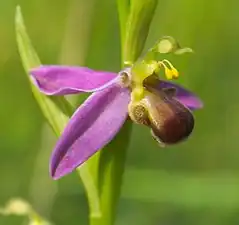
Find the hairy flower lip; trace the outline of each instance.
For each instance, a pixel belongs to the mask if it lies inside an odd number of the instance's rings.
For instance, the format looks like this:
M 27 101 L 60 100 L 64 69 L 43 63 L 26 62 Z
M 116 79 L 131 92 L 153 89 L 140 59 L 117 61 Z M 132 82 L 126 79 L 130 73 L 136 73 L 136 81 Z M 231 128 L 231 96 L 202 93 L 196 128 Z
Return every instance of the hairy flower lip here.
M 48 66 L 44 65 L 30 71 L 33 82 L 40 91 L 47 95 L 58 95 L 79 94 L 83 92 L 94 92 L 76 111 L 69 121 L 57 143 L 52 155 L 50 165 L 50 173 L 53 178 L 57 179 L 71 172 L 87 160 L 92 155 L 111 141 L 121 128 L 128 116 L 128 106 L 130 102 L 130 89 L 126 81 L 122 87 L 120 74 L 126 72 L 129 76 L 131 82 L 131 68 L 127 68 L 117 74 L 115 73 L 100 71 L 96 71 L 83 67 L 55 66 Z M 170 82 L 157 79 L 157 83 L 154 83 L 153 88 L 160 89 L 167 87 L 173 87 L 177 89 L 175 98 L 184 105 L 194 110 L 202 107 L 201 101 L 195 95 L 183 88 Z
M 151 129 L 151 133 L 155 140 L 161 144 L 166 145 L 170 145 L 178 143 L 184 140 L 192 133 L 194 126 L 194 118 L 191 111 L 185 106 L 173 97 L 177 94 L 174 90 L 173 93 L 170 88 L 154 89 L 147 86 L 148 90 L 143 98 L 139 101 L 133 104 L 129 104 L 129 114 L 131 119 L 136 123 L 147 126 Z
M 176 144 L 184 140 L 189 137 L 193 130 L 194 126 L 194 118 L 192 112 L 185 106 L 178 101 L 172 96 L 167 95 L 167 93 L 163 90 L 160 92 L 150 94 L 146 97 L 145 104 L 148 109 L 149 116 L 150 126 L 155 137 L 157 137 L 160 142 L 166 145 Z

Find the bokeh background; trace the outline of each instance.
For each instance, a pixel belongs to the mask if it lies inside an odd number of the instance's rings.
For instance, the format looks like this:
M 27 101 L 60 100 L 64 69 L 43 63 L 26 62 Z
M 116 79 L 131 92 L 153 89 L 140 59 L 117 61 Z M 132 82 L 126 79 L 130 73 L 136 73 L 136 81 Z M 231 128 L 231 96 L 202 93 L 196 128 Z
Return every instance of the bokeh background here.
M 196 112 L 196 126 L 193 134 L 188 141 L 176 146 L 162 149 L 153 141 L 147 128 L 135 125 L 129 151 L 122 195 L 117 218 L 117 225 L 131 224 L 146 225 L 235 225 L 239 223 L 239 95 L 238 53 L 239 49 L 239 2 L 232 0 L 219 0 L 215 1 L 201 0 L 159 0 L 159 2 L 147 42 L 147 48 L 163 35 L 172 35 L 184 46 L 192 47 L 196 53 L 171 57 L 173 64 L 182 72 L 178 82 L 196 92 L 203 100 L 205 105 L 204 109 Z M 120 50 L 119 29 L 116 4 L 114 0 L 7 0 L 0 0 L 0 105 L 0 206 L 13 197 L 21 197 L 27 199 L 37 211 L 57 225 L 86 225 L 88 212 L 87 203 L 81 183 L 75 173 L 65 177 L 58 182 L 51 180 L 48 176 L 48 160 L 56 139 L 47 125 L 33 97 L 17 51 L 14 28 L 14 17 L 16 4 L 21 5 L 29 35 L 43 63 L 50 64 L 84 65 L 96 69 L 118 71 L 120 67 Z M 0 224 L 22 224 L 23 218 L 13 217 L 0 217 Z

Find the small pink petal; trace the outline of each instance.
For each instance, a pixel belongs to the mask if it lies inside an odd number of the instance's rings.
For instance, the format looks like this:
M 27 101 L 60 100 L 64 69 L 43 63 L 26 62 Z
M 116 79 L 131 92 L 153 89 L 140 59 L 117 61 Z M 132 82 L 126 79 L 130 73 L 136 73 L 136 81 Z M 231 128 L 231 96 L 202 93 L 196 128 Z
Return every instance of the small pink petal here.
M 168 88 L 172 87 L 176 89 L 176 99 L 184 105 L 188 107 L 189 109 L 194 110 L 199 109 L 203 107 L 203 104 L 199 97 L 198 98 L 195 94 L 179 85 L 171 82 L 167 81 L 160 80 L 159 84 L 158 85 L 159 88 Z
M 95 71 L 85 67 L 57 66 L 45 66 L 45 65 L 37 68 L 31 69 L 30 73 L 33 79 L 34 84 L 40 89 L 40 91 L 47 95 L 60 95 L 73 94 L 81 92 L 92 92 L 102 90 L 107 87 L 113 83 L 118 79 L 116 73 L 100 71 Z

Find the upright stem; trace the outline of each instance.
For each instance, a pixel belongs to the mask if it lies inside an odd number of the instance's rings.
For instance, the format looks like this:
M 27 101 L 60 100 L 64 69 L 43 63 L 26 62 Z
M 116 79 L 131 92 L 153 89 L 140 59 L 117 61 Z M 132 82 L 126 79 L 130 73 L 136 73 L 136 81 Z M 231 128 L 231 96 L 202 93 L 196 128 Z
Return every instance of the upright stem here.
M 127 120 L 123 127 L 115 139 L 96 156 L 92 165 L 97 163 L 97 169 L 95 169 L 95 183 L 97 184 L 100 202 L 100 214 L 90 216 L 90 225 L 113 225 L 115 220 L 118 202 L 120 195 L 123 177 L 128 146 L 130 140 L 132 125 L 132 121 Z M 157 2 L 157 0 L 117 0 L 121 34 L 121 47 L 122 53 L 121 58 L 122 68 L 125 64 L 125 61 L 131 61 L 132 64 L 140 55 L 143 49 L 146 38 L 148 34 L 149 28 Z
M 131 121 L 126 121 L 126 122 L 121 130 L 114 140 L 106 147 L 102 150 L 99 157 L 98 178 L 98 185 L 100 196 L 100 206 L 101 212 L 100 216 L 98 215 L 91 215 L 90 220 L 90 225 L 113 225 L 114 223 L 117 209 L 118 201 L 120 195 L 121 187 L 125 165 L 128 144 L 130 139 L 131 129 Z

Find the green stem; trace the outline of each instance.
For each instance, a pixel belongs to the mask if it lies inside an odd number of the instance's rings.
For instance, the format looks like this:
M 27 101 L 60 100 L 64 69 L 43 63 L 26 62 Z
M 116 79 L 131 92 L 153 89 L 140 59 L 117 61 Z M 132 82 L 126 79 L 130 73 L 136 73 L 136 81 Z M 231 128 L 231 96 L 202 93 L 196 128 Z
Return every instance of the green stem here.
M 99 153 L 93 160 L 95 160 L 90 164 L 94 164 L 98 163 L 98 169 L 94 171 L 97 172 L 97 177 L 95 178 L 95 182 L 98 186 L 99 195 L 100 199 L 100 215 L 90 215 L 90 225 L 113 225 L 115 220 L 116 213 L 118 202 L 120 196 L 121 188 L 125 166 L 128 145 L 129 143 L 132 125 L 131 121 L 127 120 L 123 127 L 114 140 Z M 123 67 L 124 63 L 124 56 L 123 51 L 125 43 L 126 27 L 129 10 L 129 0 L 117 0 L 120 25 L 121 41 L 121 58 L 122 56 L 121 64 Z
M 90 216 L 90 225 L 114 225 L 118 202 L 120 195 L 126 159 L 127 151 L 130 139 L 132 127 L 132 122 L 128 119 L 114 140 L 96 155 L 93 162 L 90 161 L 91 165 L 97 165 L 97 169 L 94 170 L 96 174 L 94 180 L 98 187 L 100 202 L 100 214 L 95 216 Z M 146 38 L 148 34 L 149 28 L 157 2 L 157 0 L 117 0 L 121 33 L 121 47 L 122 51 L 121 62 L 123 67 L 126 61 L 135 62 L 141 53 L 145 43 Z
M 121 188 L 125 166 L 127 151 L 131 133 L 132 123 L 128 119 L 119 133 L 113 141 L 106 147 L 102 150 L 99 157 L 98 180 L 98 186 L 100 194 L 101 213 L 101 217 L 90 217 L 90 225 L 113 225 L 115 220 L 116 211 L 117 211 L 118 200 L 120 196 Z

